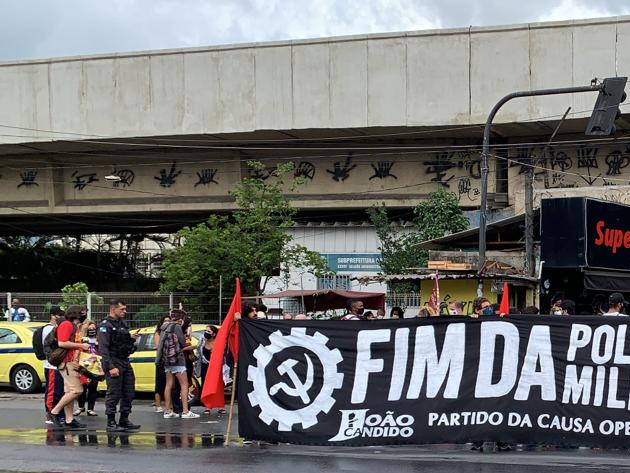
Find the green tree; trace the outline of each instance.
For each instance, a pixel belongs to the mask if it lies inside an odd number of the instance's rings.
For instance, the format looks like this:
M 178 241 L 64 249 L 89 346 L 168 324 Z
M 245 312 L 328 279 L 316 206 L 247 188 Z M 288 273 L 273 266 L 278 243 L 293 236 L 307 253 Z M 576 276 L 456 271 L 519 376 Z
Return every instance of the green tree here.
M 428 251 L 417 248 L 420 242 L 437 238 L 464 230 L 468 227 L 468 220 L 463 214 L 458 204 L 457 196 L 443 188 L 439 189 L 430 194 L 428 200 L 417 205 L 414 210 L 413 229 L 407 229 L 389 220 L 385 206 L 373 207 L 367 210 L 371 221 L 374 225 L 381 244 L 381 267 L 384 274 L 402 274 L 409 273 L 412 268 L 426 267 L 428 259 Z M 406 283 L 390 284 L 391 289 L 401 292 L 411 291 L 414 286 Z
M 244 178 L 231 193 L 235 198 L 237 209 L 229 216 L 213 215 L 204 223 L 192 228 L 183 228 L 177 235 L 183 243 L 173 250 L 167 252 L 163 264 L 163 291 L 176 291 L 215 292 L 219 284 L 219 276 L 223 276 L 227 289 L 231 289 L 235 277 L 240 277 L 244 293 L 263 293 L 269 276 L 298 267 L 318 275 L 327 272 L 327 262 L 317 252 L 311 251 L 302 246 L 294 245 L 288 231 L 293 225 L 295 212 L 284 193 L 286 176 L 292 175 L 293 163 L 282 164 L 272 170 L 257 162 L 247 163 L 257 176 L 274 176 L 267 179 L 260 177 Z M 292 189 L 302 181 L 294 180 L 286 185 Z

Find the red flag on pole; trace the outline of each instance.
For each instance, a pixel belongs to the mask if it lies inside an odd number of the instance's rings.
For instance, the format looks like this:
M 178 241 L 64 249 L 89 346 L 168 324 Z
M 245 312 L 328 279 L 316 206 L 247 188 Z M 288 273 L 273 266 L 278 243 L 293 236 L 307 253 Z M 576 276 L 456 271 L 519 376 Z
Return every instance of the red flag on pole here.
M 508 287 L 508 283 L 504 281 L 503 289 L 503 293 L 500 305 L 500 309 L 499 311 L 501 315 L 508 315 L 509 313 L 509 304 Z
M 236 313 L 241 311 L 241 294 L 240 281 L 237 277 L 235 294 L 227 314 L 218 332 L 212 352 L 206 376 L 205 382 L 202 388 L 201 401 L 208 408 L 221 408 L 225 407 L 223 373 L 224 357 L 226 346 L 228 346 L 236 364 L 238 360 L 239 341 L 238 336 L 238 324 L 234 317 Z M 233 384 L 237 381 L 233 379 Z
M 432 293 L 428 302 L 428 307 L 436 313 L 431 315 L 439 315 L 439 306 L 440 302 L 439 287 L 439 279 L 437 271 L 436 271 L 433 283 Z

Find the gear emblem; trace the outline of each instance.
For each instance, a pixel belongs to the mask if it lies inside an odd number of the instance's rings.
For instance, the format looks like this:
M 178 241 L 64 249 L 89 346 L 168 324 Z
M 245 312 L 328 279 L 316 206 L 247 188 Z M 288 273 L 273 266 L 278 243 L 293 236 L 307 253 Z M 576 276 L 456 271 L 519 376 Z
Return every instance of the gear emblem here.
M 339 349 L 329 349 L 326 345 L 329 339 L 318 331 L 311 335 L 306 335 L 306 328 L 300 327 L 294 327 L 289 335 L 283 335 L 279 330 L 272 333 L 269 337 L 270 344 L 266 346 L 260 344 L 253 354 L 257 362 L 257 366 L 248 366 L 248 380 L 253 383 L 253 390 L 247 395 L 252 406 L 258 406 L 261 410 L 259 418 L 269 426 L 274 421 L 278 422 L 278 431 L 291 431 L 294 424 L 301 424 L 303 429 L 309 428 L 317 423 L 317 416 L 321 413 L 328 413 L 335 403 L 332 394 L 334 390 L 342 387 L 343 379 L 343 374 L 338 372 L 337 365 L 343 360 Z M 323 381 L 321 390 L 313 400 L 304 407 L 296 410 L 287 410 L 275 403 L 271 396 L 270 391 L 277 392 L 279 385 L 287 385 L 279 383 L 270 389 L 267 385 L 265 370 L 276 354 L 286 349 L 295 347 L 302 347 L 314 353 L 319 359 L 323 368 Z M 295 364 L 295 360 L 288 360 L 277 368 L 280 373 L 286 372 Z M 306 355 L 306 360 L 310 371 L 312 367 L 310 358 Z M 302 400 L 304 401 L 304 391 L 301 392 Z

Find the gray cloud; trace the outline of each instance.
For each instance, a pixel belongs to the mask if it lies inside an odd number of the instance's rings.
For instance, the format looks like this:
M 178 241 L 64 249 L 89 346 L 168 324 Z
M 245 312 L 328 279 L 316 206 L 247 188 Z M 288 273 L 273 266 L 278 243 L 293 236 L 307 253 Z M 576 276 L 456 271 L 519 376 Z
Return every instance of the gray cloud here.
M 438 2 L 425 0 L 137 0 L 22 0 L 0 2 L 0 60 L 7 60 L 154 49 L 187 47 L 246 42 L 278 40 L 447 27 L 475 26 L 628 14 L 630 9 L 617 0 L 601 0 L 595 3 L 584 0 L 477 0 L 442 0 Z

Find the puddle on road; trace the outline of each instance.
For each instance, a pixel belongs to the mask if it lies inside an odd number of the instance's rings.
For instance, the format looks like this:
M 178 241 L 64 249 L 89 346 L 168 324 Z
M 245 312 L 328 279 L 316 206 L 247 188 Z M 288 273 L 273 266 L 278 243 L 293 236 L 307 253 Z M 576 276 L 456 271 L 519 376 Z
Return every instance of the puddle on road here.
M 17 443 L 33 445 L 68 446 L 73 447 L 103 447 L 162 449 L 214 448 L 224 446 L 224 435 L 206 433 L 202 434 L 198 433 L 164 432 L 111 433 L 101 430 L 75 431 L 58 431 L 47 429 L 17 430 L 8 429 L 0 429 L 0 443 Z M 230 437 L 230 446 L 244 446 L 243 439 L 239 437 Z

